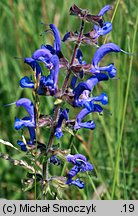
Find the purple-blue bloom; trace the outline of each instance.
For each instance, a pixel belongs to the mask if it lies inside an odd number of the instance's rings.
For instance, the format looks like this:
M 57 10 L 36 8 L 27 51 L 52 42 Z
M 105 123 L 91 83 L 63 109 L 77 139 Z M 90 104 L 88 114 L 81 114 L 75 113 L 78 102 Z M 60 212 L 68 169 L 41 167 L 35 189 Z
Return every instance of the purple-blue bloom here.
M 16 105 L 17 107 L 20 106 L 24 107 L 28 113 L 29 115 L 29 117 L 27 116 L 22 119 L 20 119 L 16 117 L 15 120 L 14 126 L 16 130 L 18 130 L 24 127 L 24 126 L 27 127 L 35 127 L 35 117 L 34 106 L 32 102 L 30 102 L 32 101 L 26 98 L 23 98 L 19 99 L 17 102 L 16 100 Z
M 100 37 L 98 36 L 103 36 L 109 33 L 112 29 L 112 23 L 110 22 L 104 22 L 102 27 L 97 26 L 99 25 L 94 25 L 95 35 L 96 38 Z M 109 5 L 107 5 L 101 9 L 98 15 L 99 16 L 104 16 L 105 13 L 111 9 L 111 6 Z
M 76 173 L 83 172 L 92 171 L 94 169 L 92 165 L 88 162 L 87 161 L 86 157 L 81 154 L 77 154 L 73 155 L 69 154 L 66 157 L 67 161 L 73 164 L 74 165 L 71 170 L 70 170 L 68 174 L 68 178 L 66 184 L 71 185 L 72 185 L 72 184 L 77 186 L 81 189 L 84 188 L 84 183 L 79 180 L 80 179 L 73 180 L 72 178 L 78 174 Z
M 103 109 L 99 104 L 95 104 L 93 103 L 91 107 L 83 108 L 79 113 L 76 118 L 76 122 L 74 128 L 76 130 L 80 129 L 81 128 L 87 128 L 92 130 L 95 129 L 96 125 L 95 125 L 94 121 L 90 120 L 87 122 L 82 122 L 82 119 L 90 113 L 93 112 L 98 112 L 100 115 L 101 113 L 103 110 Z
M 90 92 L 92 91 L 95 85 L 99 82 L 104 80 L 108 80 L 108 76 L 106 74 L 102 73 L 96 73 L 90 77 L 86 82 L 80 82 L 76 88 L 75 88 L 73 92 L 74 94 L 74 106 L 80 106 L 79 103 L 79 99 L 80 95 L 84 92 L 82 91 L 88 90 Z
M 64 134 L 62 132 L 62 126 L 63 120 L 67 120 L 66 121 L 68 120 L 68 115 L 69 109 L 62 110 L 61 108 L 58 121 L 57 126 L 55 130 L 55 135 L 59 140 Z
M 111 52 L 118 52 L 123 51 L 120 48 L 120 47 L 113 43 L 108 43 L 103 45 L 95 52 L 95 53 L 92 60 L 92 68 L 90 72 L 95 73 L 95 72 L 97 73 L 101 73 L 99 72 L 104 71 L 108 72 L 109 77 L 111 78 L 115 76 L 116 74 L 116 68 L 115 68 L 113 63 L 109 64 L 108 66 L 100 67 L 98 65 L 100 61 L 101 61 L 104 56 Z
M 97 39 L 99 36 L 103 36 L 109 33 L 112 29 L 112 23 L 108 22 L 105 22 L 103 25 L 103 27 L 96 26 L 95 24 L 94 29 L 96 31 L 95 36 Z
M 108 98 L 106 94 L 104 93 L 102 93 L 102 94 L 96 97 L 89 97 L 89 96 L 85 98 L 80 99 L 77 101 L 77 105 L 81 107 L 84 107 L 88 109 L 88 111 L 93 112 L 94 110 L 95 105 L 94 102 L 97 101 L 103 104 L 104 105 L 106 105 L 108 102 Z
M 20 86 L 23 88 L 32 88 L 33 90 L 34 86 L 34 82 L 32 81 L 31 81 L 29 77 L 26 76 L 24 77 L 20 80 Z
M 57 157 L 56 155 L 52 155 L 50 158 L 50 163 L 51 163 L 58 166 L 60 165 L 60 161 Z

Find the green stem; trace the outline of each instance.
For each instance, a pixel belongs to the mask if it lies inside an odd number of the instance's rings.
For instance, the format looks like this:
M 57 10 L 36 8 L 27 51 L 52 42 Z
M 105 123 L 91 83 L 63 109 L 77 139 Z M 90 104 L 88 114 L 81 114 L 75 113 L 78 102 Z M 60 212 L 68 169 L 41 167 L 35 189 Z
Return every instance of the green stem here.
M 117 146 L 116 162 L 115 167 L 113 183 L 112 190 L 112 199 L 114 199 L 115 194 L 115 190 L 116 186 L 119 173 L 118 171 L 119 169 L 120 153 L 120 152 L 122 141 L 123 134 L 125 122 L 125 118 L 127 105 L 129 92 L 130 86 L 131 76 L 133 60 L 133 55 L 132 55 L 130 60 L 130 64 L 128 76 L 126 91 L 125 99 L 124 104 L 123 112 L 122 117 L 122 121 L 120 135 L 118 139 Z M 136 38 L 137 29 L 138 21 L 138 15 L 137 18 L 135 26 L 133 41 L 132 48 L 132 53 L 134 53 L 135 42 Z

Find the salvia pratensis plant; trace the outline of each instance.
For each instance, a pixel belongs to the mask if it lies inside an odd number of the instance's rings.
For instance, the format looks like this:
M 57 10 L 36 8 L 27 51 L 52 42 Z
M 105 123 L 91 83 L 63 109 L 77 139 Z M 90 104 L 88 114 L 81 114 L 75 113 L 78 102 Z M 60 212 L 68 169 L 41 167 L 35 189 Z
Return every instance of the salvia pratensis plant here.
M 96 127 L 96 123 L 93 119 L 85 120 L 85 117 L 89 114 L 95 112 L 99 114 L 102 114 L 104 107 L 108 102 L 108 96 L 103 92 L 99 95 L 93 95 L 93 88 L 101 82 L 107 81 L 115 77 L 117 70 L 112 61 L 110 64 L 103 63 L 101 66 L 101 61 L 104 57 L 112 52 L 124 52 L 119 46 L 113 43 L 106 43 L 100 46 L 98 42 L 99 37 L 106 35 L 112 30 L 112 23 L 110 22 L 104 21 L 104 14 L 110 10 L 111 10 L 111 6 L 106 4 L 97 15 L 93 15 L 86 9 L 82 9 L 73 4 L 70 9 L 70 15 L 75 16 L 80 20 L 80 29 L 75 32 L 70 31 L 65 33 L 64 37 L 61 39 L 60 34 L 57 28 L 54 24 L 42 24 L 46 27 L 45 34 L 49 34 L 51 32 L 53 36 L 53 44 L 43 44 L 36 50 L 32 52 L 32 56 L 23 58 L 24 63 L 29 65 L 33 72 L 33 73 L 23 77 L 20 81 L 19 84 L 21 88 L 26 88 L 30 91 L 32 91 L 33 99 L 23 98 L 18 99 L 15 103 L 16 107 L 22 107 L 19 109 L 25 109 L 27 114 L 20 119 L 18 116 L 15 117 L 14 128 L 22 133 L 21 139 L 16 141 L 19 147 L 27 156 L 31 158 L 31 165 L 27 165 L 35 167 L 27 174 L 27 179 L 23 180 L 23 184 L 30 188 L 35 187 L 35 199 L 37 192 L 37 187 L 41 188 L 44 200 L 49 192 L 55 197 L 61 196 L 60 191 L 65 190 L 73 185 L 82 190 L 85 186 L 85 179 L 80 179 L 80 173 L 93 173 L 94 167 L 91 163 L 89 163 L 86 157 L 80 153 L 72 154 L 70 150 L 71 146 L 67 149 L 63 149 L 59 146 L 54 144 L 55 140 L 65 136 L 68 130 L 72 131 L 73 136 L 77 131 L 82 129 L 87 130 L 94 130 Z M 41 97 L 50 97 L 50 96 L 54 98 L 54 110 L 52 115 L 44 114 L 40 113 L 39 105 L 41 104 Z M 60 166 L 64 164 L 65 162 L 69 170 L 61 176 L 56 176 L 49 172 L 49 166 Z M 69 42 L 74 42 L 71 58 L 67 60 L 66 55 L 67 54 L 62 52 L 62 43 L 67 43 Z M 40 127 L 49 128 L 49 133 L 44 135 L 47 137 L 49 136 L 47 144 L 39 141 L 40 133 Z M 93 56 L 90 56 L 91 60 L 89 63 L 86 62 L 83 53 L 85 46 L 89 46 L 89 50 L 96 49 L 96 51 Z M 71 116 L 69 108 L 70 107 L 79 110 L 77 116 Z M 61 86 L 59 83 L 59 78 L 63 70 L 65 71 L 65 76 Z M 89 32 L 85 32 L 85 23 L 88 22 L 91 28 Z M 55 187 L 55 194 L 52 193 L 53 187 Z M 47 107 L 48 103 L 43 105 Z M 45 75 L 47 70 L 47 76 Z

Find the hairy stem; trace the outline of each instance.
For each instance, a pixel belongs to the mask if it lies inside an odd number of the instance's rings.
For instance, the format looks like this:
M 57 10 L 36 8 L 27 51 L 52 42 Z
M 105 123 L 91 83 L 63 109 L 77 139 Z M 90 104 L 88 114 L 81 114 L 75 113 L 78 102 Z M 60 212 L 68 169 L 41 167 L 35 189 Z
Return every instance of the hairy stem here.
M 36 139 L 35 152 L 36 150 L 35 159 L 35 179 L 34 194 L 34 198 L 36 201 L 37 197 L 37 183 L 36 179 L 37 169 L 36 170 L 37 164 L 37 147 L 38 137 L 39 129 L 38 125 L 39 115 L 39 100 L 38 95 L 39 81 L 40 77 L 39 76 L 37 80 L 36 77 L 36 72 L 34 72 L 34 81 L 35 85 L 33 93 L 34 101 L 35 116 L 36 122 L 35 131 L 36 135 Z

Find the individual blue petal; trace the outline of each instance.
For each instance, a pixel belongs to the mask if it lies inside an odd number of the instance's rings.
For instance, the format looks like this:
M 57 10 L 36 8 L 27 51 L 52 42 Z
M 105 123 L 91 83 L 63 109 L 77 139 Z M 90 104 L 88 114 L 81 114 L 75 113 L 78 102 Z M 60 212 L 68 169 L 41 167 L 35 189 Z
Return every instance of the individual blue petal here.
M 19 130 L 24 127 L 34 127 L 35 125 L 35 123 L 30 119 L 26 120 L 20 119 L 16 117 L 15 120 L 14 124 L 14 128 L 17 130 Z
M 31 58 L 27 57 L 29 58 L 24 58 L 24 63 L 25 63 L 29 65 L 30 65 L 33 70 L 36 70 L 36 78 L 37 78 L 39 74 L 42 74 L 42 71 L 40 66 L 37 61 L 36 61 L 32 58 Z
M 53 65 L 52 71 L 51 69 L 50 71 L 50 75 L 53 81 L 53 89 L 54 87 L 53 91 L 55 91 L 57 87 L 58 78 L 59 72 L 59 59 L 57 55 L 53 55 L 50 60 Z
M 77 154 L 73 155 L 69 154 L 66 156 L 67 161 L 75 165 L 77 165 L 77 162 L 80 161 L 86 162 L 87 160 L 85 156 L 81 154 Z
M 80 168 L 76 165 L 72 167 L 68 174 L 68 179 L 72 179 L 80 170 Z
M 100 61 L 101 61 L 104 56 L 111 52 L 119 52 L 121 51 L 120 47 L 113 43 L 109 43 L 102 45 L 95 53 L 92 60 L 92 67 L 93 65 L 95 69 L 98 69 L 99 68 L 98 65 Z
M 51 52 L 47 49 L 45 48 L 41 49 L 43 48 L 41 48 L 37 50 L 33 53 L 32 58 L 37 61 L 38 61 L 40 60 L 40 62 L 42 57 L 46 60 L 50 59 L 52 56 Z
M 107 81 L 109 78 L 106 74 L 102 73 L 94 73 L 94 74 L 91 78 L 90 76 L 90 80 L 93 76 L 94 79 L 94 77 L 98 79 L 98 82 L 103 81 Z
M 23 121 L 20 119 L 16 117 L 15 120 L 14 124 L 14 128 L 17 130 L 20 130 L 23 126 L 24 128 L 24 121 Z M 28 122 L 30 122 L 29 120 Z
M 81 179 L 77 179 L 75 180 L 67 180 L 66 184 L 70 185 L 74 185 L 78 187 L 79 189 L 83 189 L 84 187 L 84 182 L 82 181 L 79 180 Z
M 60 165 L 60 161 L 57 157 L 56 155 L 52 155 L 50 158 L 50 163 L 51 163 L 58 166 Z
M 110 78 L 112 78 L 116 76 L 116 71 L 117 71 L 115 67 L 114 68 L 113 66 L 111 70 L 107 70 L 108 73 Z
M 16 105 L 17 107 L 20 106 L 24 107 L 28 113 L 30 117 L 30 119 L 34 122 L 35 122 L 34 118 L 35 118 L 34 110 L 34 106 L 32 102 L 32 101 L 27 98 L 23 98 L 19 99 L 17 102 L 16 100 Z
M 85 106 L 83 107 L 87 108 L 88 111 L 93 112 L 94 110 L 94 100 L 93 99 L 89 100 L 83 100 L 83 98 L 80 102 L 80 106 Z
M 30 135 L 30 143 L 29 141 L 30 145 L 33 144 L 34 144 L 35 139 L 36 141 L 36 137 L 35 128 L 33 127 L 28 127 L 28 128 Z
M 66 108 L 66 109 L 62 111 L 62 109 L 61 109 L 58 122 L 57 126 L 60 127 L 61 127 L 62 123 L 65 118 L 66 122 L 68 119 L 68 115 L 69 109 Z
M 29 79 L 30 78 L 26 76 L 24 77 L 20 80 L 20 86 L 23 88 L 34 88 L 34 82 L 33 82 Z
M 77 121 L 74 127 L 75 130 L 77 130 L 81 128 L 86 128 L 92 130 L 94 130 L 96 126 L 94 122 L 94 121 L 91 120 L 87 122 L 80 122 L 79 124 Z
M 109 65 L 97 68 L 99 71 L 100 73 L 100 71 L 104 71 L 108 72 L 109 77 L 112 78 L 116 76 L 116 68 L 115 68 L 113 63 L 109 64 Z
M 64 36 L 62 40 L 64 43 L 67 39 L 68 41 L 68 39 L 70 36 L 70 32 L 67 32 Z
M 102 103 L 104 105 L 106 105 L 108 102 L 108 96 L 104 93 L 100 94 L 99 96 L 95 97 L 93 97 L 94 102 L 95 101 L 98 101 Z
M 19 106 L 21 106 L 25 108 L 29 115 L 29 117 L 24 117 L 23 119 L 15 118 L 15 121 L 14 126 L 16 130 L 18 130 L 25 126 L 26 127 L 35 127 L 35 121 L 34 108 L 33 104 L 29 99 L 25 98 L 20 98 L 22 99 L 19 99 L 16 103 L 17 108 Z
M 96 31 L 99 36 L 103 36 L 109 33 L 112 29 L 112 23 L 108 22 L 106 22 L 104 23 L 102 28 L 99 27 Z
M 47 45 L 41 45 L 41 48 L 44 49 L 48 49 L 51 53 L 53 55 L 56 53 L 54 48 L 50 45 L 49 44 Z
M 92 164 L 88 162 L 87 162 L 80 167 L 80 172 L 85 172 L 92 171 L 94 168 Z
M 26 152 L 27 151 L 27 147 L 26 146 L 22 141 L 18 140 L 17 143 L 21 148 L 21 150 Z
M 98 112 L 100 115 L 102 113 L 103 109 L 99 104 L 94 104 L 94 108 L 93 112 Z
M 79 48 L 77 51 L 76 57 L 78 60 L 80 64 L 82 64 L 82 60 L 83 56 L 82 52 Z
M 72 77 L 70 85 L 72 89 L 74 89 L 77 81 L 77 78 L 74 74 L 73 77 Z
M 104 16 L 105 13 L 111 9 L 111 6 L 110 5 L 106 5 L 106 6 L 102 8 L 98 14 L 98 16 Z
M 62 125 L 64 118 L 67 122 L 68 118 L 68 115 L 69 109 L 66 109 L 62 111 L 62 110 L 61 108 L 59 117 L 58 121 L 57 126 L 55 130 L 55 136 L 59 139 L 63 136 L 62 129 Z
M 58 30 L 54 24 L 51 24 L 49 25 L 54 35 L 55 40 L 54 43 L 54 49 L 57 51 L 55 52 L 59 52 L 61 49 L 61 42 L 60 35 Z
M 39 61 L 43 62 L 46 68 L 48 68 L 50 71 L 53 67 L 53 65 L 51 61 L 50 62 L 50 58 L 40 57 L 39 56 Z

